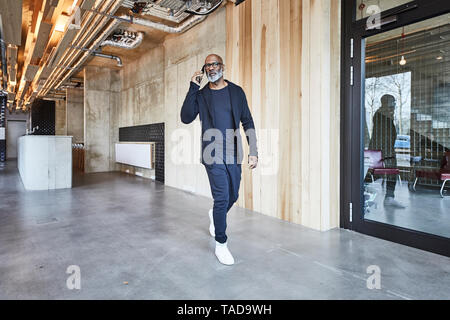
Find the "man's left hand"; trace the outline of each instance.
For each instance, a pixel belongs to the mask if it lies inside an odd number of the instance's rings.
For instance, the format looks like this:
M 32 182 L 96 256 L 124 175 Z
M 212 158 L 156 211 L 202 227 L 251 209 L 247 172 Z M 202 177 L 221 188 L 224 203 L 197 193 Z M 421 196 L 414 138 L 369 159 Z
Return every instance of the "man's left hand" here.
M 249 156 L 249 168 L 251 169 L 255 169 L 257 166 L 258 161 L 258 157 L 256 156 Z

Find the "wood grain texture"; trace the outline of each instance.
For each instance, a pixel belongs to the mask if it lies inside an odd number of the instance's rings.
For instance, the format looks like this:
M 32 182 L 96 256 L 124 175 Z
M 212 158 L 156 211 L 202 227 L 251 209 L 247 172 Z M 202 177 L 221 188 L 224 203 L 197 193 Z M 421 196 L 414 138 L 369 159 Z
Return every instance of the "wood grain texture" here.
M 339 226 L 339 113 L 340 1 L 320 0 L 268 0 L 262 1 L 249 0 L 237 7 L 231 4 L 227 5 L 227 55 L 228 73 L 233 81 L 242 86 L 246 92 L 257 130 L 260 160 L 258 168 L 252 172 L 244 171 L 238 205 L 275 217 L 319 230 L 327 230 Z
M 36 74 L 39 69 L 39 67 L 38 65 L 34 65 L 28 64 L 28 65 L 25 72 L 24 79 L 27 81 L 32 81 L 34 78 Z
M 12 44 L 17 46 L 21 45 L 22 18 L 22 0 L 0 0 L 0 13 L 4 35 L 4 41 L 8 44 Z
M 17 46 L 8 46 L 7 51 L 7 61 L 8 69 L 9 83 L 13 82 L 14 84 L 17 80 L 16 76 L 17 74 L 17 58 L 18 50 Z
M 248 1 L 240 5 L 235 13 L 232 13 L 234 9 L 232 5 L 227 5 L 227 25 L 232 31 L 227 30 L 226 60 L 225 64 L 226 72 L 226 78 L 236 83 L 241 86 L 246 94 L 247 99 L 250 109 L 252 108 L 252 65 L 251 60 L 253 55 L 252 40 L 252 2 Z M 246 159 L 245 157 L 243 165 L 241 185 L 239 196 L 237 203 L 240 206 L 253 210 L 253 186 L 251 170 L 248 168 Z M 248 154 L 248 146 L 245 142 L 243 145 L 245 154 Z M 241 129 L 241 136 L 245 137 L 244 129 Z
M 53 25 L 49 23 L 42 21 L 39 26 L 39 28 L 36 33 L 35 47 L 33 53 L 31 60 L 32 59 L 33 60 L 42 58 L 43 54 L 48 42 L 50 33 L 51 30 Z

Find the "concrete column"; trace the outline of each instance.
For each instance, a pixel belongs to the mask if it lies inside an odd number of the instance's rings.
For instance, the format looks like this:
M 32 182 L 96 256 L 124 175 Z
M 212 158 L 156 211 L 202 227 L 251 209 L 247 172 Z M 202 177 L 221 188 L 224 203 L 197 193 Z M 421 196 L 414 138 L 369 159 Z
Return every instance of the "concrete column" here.
M 114 121 L 116 106 L 120 98 L 121 84 L 119 71 L 106 68 L 88 66 L 84 70 L 84 82 L 85 86 L 84 93 L 84 138 L 86 150 L 85 157 L 85 172 L 102 172 L 114 170 L 114 157 L 113 138 L 115 134 L 112 130 Z
M 84 90 L 76 88 L 69 88 L 66 92 L 66 130 L 66 134 L 73 137 L 73 143 L 84 143 Z
M 66 109 L 66 105 L 65 101 L 61 100 L 62 101 L 55 101 L 55 135 L 67 135 L 67 122 Z

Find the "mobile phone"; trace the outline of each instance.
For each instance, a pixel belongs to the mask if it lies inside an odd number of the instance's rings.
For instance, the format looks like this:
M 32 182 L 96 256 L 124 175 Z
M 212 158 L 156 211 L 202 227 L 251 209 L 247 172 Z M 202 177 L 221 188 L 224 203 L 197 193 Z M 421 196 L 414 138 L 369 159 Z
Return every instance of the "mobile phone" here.
M 202 77 L 204 76 L 200 75 L 196 77 L 197 82 L 200 83 L 201 83 L 202 79 Z M 204 74 L 205 70 L 205 66 L 203 66 L 201 70 L 202 74 Z

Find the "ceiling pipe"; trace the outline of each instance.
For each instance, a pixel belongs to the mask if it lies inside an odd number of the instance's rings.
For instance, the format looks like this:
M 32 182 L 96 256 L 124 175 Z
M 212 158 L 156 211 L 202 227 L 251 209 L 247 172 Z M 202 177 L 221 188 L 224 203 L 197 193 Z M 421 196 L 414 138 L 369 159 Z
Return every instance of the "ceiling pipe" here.
M 81 28 L 75 38 L 72 42 L 72 45 L 82 46 L 85 43 L 88 32 L 87 31 L 90 26 L 99 24 L 100 18 L 99 16 L 92 12 L 88 12 L 82 19 Z M 49 90 L 46 90 L 46 88 L 51 88 L 54 82 L 54 79 L 60 77 L 63 72 L 62 68 L 54 68 L 48 77 L 43 88 L 39 93 L 39 96 L 43 96 L 47 94 Z M 62 66 L 70 66 L 69 60 L 72 61 L 76 57 L 77 51 L 70 48 L 65 51 L 58 64 Z M 102 0 L 95 4 L 97 10 L 105 10 L 109 9 L 110 5 L 112 4 L 112 0 Z M 47 64 L 49 62 L 47 59 Z
M 44 85 L 43 89 L 39 94 L 40 97 L 48 93 L 51 88 L 55 87 L 57 88 L 78 69 L 91 54 L 91 52 L 97 49 L 110 33 L 112 29 L 117 27 L 122 22 L 140 25 L 152 28 L 168 33 L 181 33 L 186 31 L 206 19 L 207 15 L 197 15 L 193 16 L 177 27 L 171 27 L 164 24 L 158 23 L 148 20 L 125 15 L 118 17 L 111 14 L 113 12 L 124 2 L 122 0 L 115 3 L 114 7 L 109 10 L 110 13 L 100 14 L 111 18 L 115 18 L 114 22 L 109 25 L 100 37 L 97 38 L 84 55 L 82 55 L 68 73 L 65 75 L 61 74 L 64 69 L 60 68 L 54 68 L 60 70 L 53 72 Z M 64 63 L 61 65 L 71 65 L 74 59 L 78 54 L 72 57 L 69 53 L 69 59 L 63 62 L 68 62 L 68 64 Z M 88 43 L 94 36 L 90 36 L 82 42 Z M 219 5 L 215 6 L 211 11 L 217 9 L 223 1 L 221 1 Z M 79 47 L 86 47 L 85 44 Z M 73 51 L 81 51 L 76 49 Z
M 40 92 L 39 96 L 45 96 L 53 87 L 57 87 L 63 83 L 87 58 L 90 54 L 90 52 L 85 52 L 85 54 L 79 57 L 81 51 L 77 49 L 71 48 L 72 50 L 62 65 L 66 66 L 72 66 L 71 69 L 68 74 L 64 75 L 64 69 L 60 68 L 55 68 L 55 74 L 52 74 L 47 80 L 42 91 Z M 91 32 L 87 32 L 82 36 L 83 40 L 77 46 L 85 48 L 94 39 L 94 44 L 90 46 L 88 51 L 93 51 L 98 47 L 99 43 L 97 34 L 105 25 L 107 25 L 110 18 L 110 14 L 115 12 L 121 5 L 124 0 L 111 0 L 104 5 L 109 10 L 103 15 L 99 15 L 93 12 L 89 12 L 95 15 L 94 22 L 89 25 L 97 24 Z M 105 40 L 107 35 L 111 32 L 111 24 L 109 24 L 105 32 L 100 37 L 101 41 Z M 113 28 L 117 27 L 118 23 L 114 23 Z M 103 35 L 107 32 L 106 36 Z M 77 62 L 74 61 L 78 58 Z M 71 65 L 75 62 L 75 65 Z M 82 30 L 83 28 L 85 25 L 82 26 Z M 97 23 L 97 18 L 99 19 Z
M 187 20 L 182 24 L 176 27 L 171 27 L 164 24 L 158 23 L 146 19 L 138 18 L 124 15 L 117 18 L 121 20 L 133 24 L 135 24 L 152 28 L 168 33 L 180 33 L 184 32 L 206 19 L 206 16 L 193 16 Z
M 99 44 L 103 42 L 109 35 L 113 29 L 117 28 L 120 23 L 125 22 L 144 26 L 153 28 L 169 33 L 181 33 L 189 29 L 202 21 L 206 19 L 206 16 L 194 16 L 181 25 L 177 27 L 170 27 L 163 24 L 157 23 L 144 19 L 136 18 L 125 15 L 119 17 L 111 15 L 108 16 L 115 19 L 106 29 L 101 36 L 97 38 L 87 51 L 78 61 L 69 73 L 67 74 L 53 86 L 57 88 L 79 68 L 87 59 L 92 51 L 98 48 Z
M 85 18 L 83 18 L 81 27 L 72 44 L 74 46 L 69 48 L 59 62 L 58 66 L 62 66 L 62 68 L 55 68 L 47 80 L 44 86 L 45 90 L 40 93 L 39 96 L 43 96 L 48 93 L 50 89 L 54 87 L 55 83 L 63 76 L 67 69 L 66 67 L 71 67 L 73 63 L 75 63 L 81 52 L 73 47 L 85 47 L 86 47 L 93 38 L 107 23 L 109 19 L 98 15 L 95 12 L 89 11 Z M 115 12 L 123 1 L 109 0 L 99 0 L 95 5 L 96 10 L 107 12 Z
M 101 42 L 103 42 L 109 35 L 114 29 L 116 29 L 121 22 L 117 20 L 113 20 L 115 21 L 110 22 L 106 29 L 103 32 L 93 43 L 90 47 L 81 57 L 76 63 L 72 69 L 57 83 L 54 87 L 58 88 L 61 85 L 70 77 L 71 77 L 74 72 L 81 66 L 82 66 L 85 61 L 91 56 L 91 52 L 95 51 L 99 46 Z
M 205 12 L 200 12 L 189 10 L 185 10 L 184 12 L 194 15 L 196 15 L 205 16 L 210 14 L 220 7 L 220 6 L 223 2 L 223 0 L 220 0 L 216 5 L 209 10 Z
M 89 11 L 88 13 L 81 23 L 81 28 L 78 32 L 72 45 L 80 47 L 86 47 L 89 43 L 94 35 L 107 23 L 108 19 Z M 71 66 L 77 59 L 80 53 L 79 51 L 73 48 L 69 48 L 65 53 L 58 64 L 60 66 Z M 64 74 L 64 69 L 60 68 L 55 68 L 50 76 L 47 78 L 52 80 L 50 81 L 46 80 L 46 85 L 43 87 L 52 87 L 57 80 Z M 100 0 L 95 5 L 95 9 L 98 10 L 108 12 L 114 4 L 114 0 Z M 44 93 L 47 94 L 48 90 Z
M 109 46 L 121 48 L 126 49 L 133 49 L 139 46 L 142 42 L 144 37 L 144 33 L 142 32 L 138 32 L 136 38 L 134 39 L 126 39 L 125 41 L 121 40 L 117 41 L 111 40 L 106 40 L 101 43 L 101 47 L 105 46 Z
M 189 14 L 183 11 L 187 9 L 196 10 L 200 8 L 199 3 L 200 0 L 195 0 L 195 3 L 191 0 L 187 1 L 185 7 L 180 10 L 168 12 L 168 8 L 162 7 L 158 5 L 152 5 L 148 2 L 147 5 L 143 10 L 141 14 L 142 15 L 150 16 L 155 17 L 177 23 L 178 24 L 187 18 Z M 130 0 L 124 0 L 123 6 L 128 8 L 131 10 L 135 7 L 135 2 Z
M 121 67 L 123 66 L 121 58 L 117 56 L 108 54 L 104 54 L 99 52 L 93 52 L 92 55 L 95 56 L 109 59 L 116 60 L 117 62 L 117 66 Z

